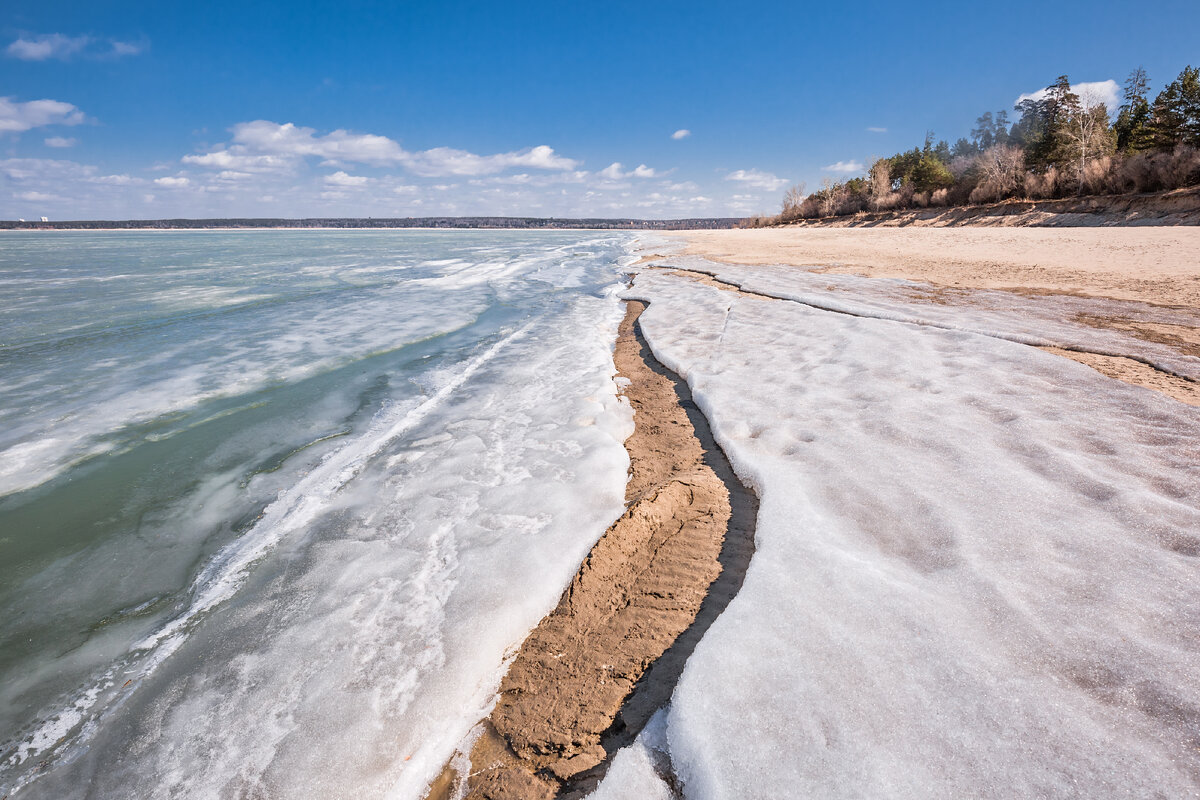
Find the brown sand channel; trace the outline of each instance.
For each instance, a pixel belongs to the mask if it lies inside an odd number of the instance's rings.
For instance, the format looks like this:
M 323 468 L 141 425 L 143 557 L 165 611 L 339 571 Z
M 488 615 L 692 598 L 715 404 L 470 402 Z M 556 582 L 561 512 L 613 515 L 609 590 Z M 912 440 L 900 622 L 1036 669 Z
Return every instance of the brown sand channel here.
M 751 556 L 758 499 L 737 480 L 684 382 L 655 360 L 636 324 L 645 304 L 630 301 L 613 356 L 619 373 L 630 381 L 625 393 L 635 411 L 635 431 L 625 443 L 631 462 L 626 512 L 597 542 L 556 607 L 526 639 L 500 686 L 500 696 L 491 716 L 478 727 L 466 770 L 465 760 L 457 757 L 431 788 L 429 798 L 467 797 L 500 800 L 582 796 L 595 787 L 616 750 L 632 741 L 656 710 L 666 705 L 686 661 L 704 633 L 739 590 Z M 664 777 L 671 784 L 669 765 L 663 765 Z

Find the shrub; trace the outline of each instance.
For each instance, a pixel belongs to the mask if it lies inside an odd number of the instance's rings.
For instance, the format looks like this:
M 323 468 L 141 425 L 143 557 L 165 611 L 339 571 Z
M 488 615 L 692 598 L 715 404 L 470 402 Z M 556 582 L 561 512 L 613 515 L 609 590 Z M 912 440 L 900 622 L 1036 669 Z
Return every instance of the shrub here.
M 1035 199 L 1053 198 L 1060 189 L 1060 177 L 1057 168 L 1052 166 L 1043 173 L 1037 173 L 1033 172 L 1027 173 L 1024 179 L 1024 189 L 1026 196 Z

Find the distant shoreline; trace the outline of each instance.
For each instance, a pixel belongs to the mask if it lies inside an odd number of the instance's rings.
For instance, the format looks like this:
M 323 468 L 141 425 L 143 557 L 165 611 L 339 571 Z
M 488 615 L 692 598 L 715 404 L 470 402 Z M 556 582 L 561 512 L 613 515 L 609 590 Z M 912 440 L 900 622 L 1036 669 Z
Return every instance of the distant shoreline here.
M 423 218 L 235 218 L 189 219 L 25 221 L 0 220 L 0 231 L 204 230 L 630 230 L 638 231 L 670 230 L 731 229 L 745 222 L 740 218 L 696 218 L 664 220 L 618 219 L 573 219 L 506 217 L 427 217 Z

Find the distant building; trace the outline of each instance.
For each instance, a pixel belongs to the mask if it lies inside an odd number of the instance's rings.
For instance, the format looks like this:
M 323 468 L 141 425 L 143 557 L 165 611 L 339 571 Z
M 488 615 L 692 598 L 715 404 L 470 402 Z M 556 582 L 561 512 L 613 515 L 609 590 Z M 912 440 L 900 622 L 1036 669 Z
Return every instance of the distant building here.
M 26 220 L 20 217 L 18 221 L 23 223 L 27 221 Z
M 48 217 L 44 216 L 41 217 L 41 222 L 49 222 Z

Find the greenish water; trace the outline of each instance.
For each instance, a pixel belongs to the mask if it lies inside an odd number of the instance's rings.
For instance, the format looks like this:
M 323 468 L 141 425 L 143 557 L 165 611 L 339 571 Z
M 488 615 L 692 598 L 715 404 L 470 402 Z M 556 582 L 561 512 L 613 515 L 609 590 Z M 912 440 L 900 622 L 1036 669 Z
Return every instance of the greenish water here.
M 479 626 L 510 638 L 560 584 L 619 503 L 625 465 L 620 441 L 629 413 L 616 401 L 609 360 L 625 237 L 575 233 L 266 231 L 6 234 L 0 254 L 0 660 L 0 790 L 38 797 L 296 796 L 300 786 L 383 795 L 413 779 L 414 762 L 396 753 L 431 741 L 429 707 L 445 706 L 447 736 L 473 713 L 463 703 L 498 669 L 504 643 L 478 636 Z M 508 563 L 510 578 L 536 587 L 526 608 L 482 603 L 500 588 L 493 568 Z

